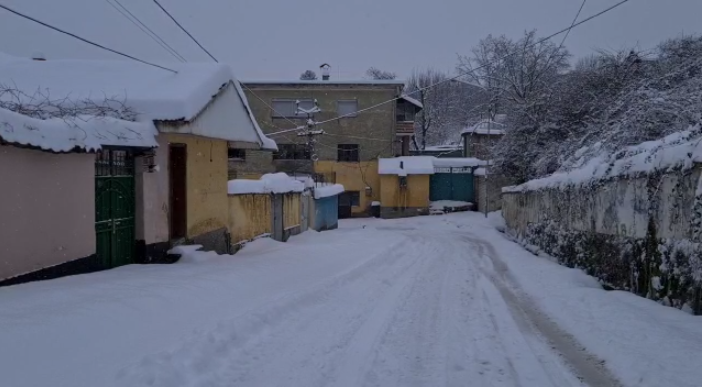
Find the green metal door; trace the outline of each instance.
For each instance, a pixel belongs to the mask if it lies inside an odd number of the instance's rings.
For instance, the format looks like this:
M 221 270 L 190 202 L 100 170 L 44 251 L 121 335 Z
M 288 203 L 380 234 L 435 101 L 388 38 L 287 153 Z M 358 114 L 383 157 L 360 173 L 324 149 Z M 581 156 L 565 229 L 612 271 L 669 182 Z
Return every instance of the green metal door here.
M 470 202 L 474 202 L 474 189 L 473 185 L 474 179 L 471 169 L 467 168 L 436 168 L 435 173 L 430 178 L 430 201 L 448 200 Z
M 105 268 L 111 268 L 132 263 L 134 262 L 135 233 L 135 194 L 134 157 L 128 151 L 105 149 L 96 155 L 96 175 L 95 179 L 96 189 L 95 197 L 96 203 L 96 232 L 97 256 Z

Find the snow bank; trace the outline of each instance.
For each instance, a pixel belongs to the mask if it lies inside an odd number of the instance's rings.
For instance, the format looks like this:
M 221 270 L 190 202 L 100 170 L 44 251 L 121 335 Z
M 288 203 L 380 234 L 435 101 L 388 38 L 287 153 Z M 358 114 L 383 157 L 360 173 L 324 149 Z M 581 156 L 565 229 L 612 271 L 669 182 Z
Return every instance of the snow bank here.
M 99 150 L 103 146 L 120 146 L 157 147 L 155 137 L 157 132 L 152 122 L 131 122 L 109 117 L 80 116 L 75 118 L 42 120 L 30 117 L 0 108 L 0 138 L 5 142 L 36 147 L 49 151 L 58 152 L 68 152 L 78 148 L 87 151 Z
M 276 194 L 296 192 L 303 192 L 305 188 L 304 183 L 288 176 L 284 173 L 264 174 L 259 180 L 236 179 L 228 181 L 228 194 L 234 195 L 241 194 Z
M 340 184 L 334 184 L 332 185 L 324 186 L 320 187 L 316 187 L 314 191 L 314 198 L 317 199 L 338 195 L 344 191 L 344 186 Z
M 490 162 L 474 158 L 439 158 L 432 156 L 403 156 L 405 157 L 387 158 L 379 159 L 379 174 L 406 176 L 410 174 L 434 174 L 436 168 L 461 168 L 483 166 Z
M 626 147 L 621 151 L 609 154 L 603 154 L 580 163 L 582 166 L 568 171 L 555 173 L 546 177 L 529 181 L 521 185 L 502 188 L 502 192 L 516 192 L 584 185 L 596 180 L 660 171 L 667 171 L 678 167 L 689 168 L 696 162 L 701 163 L 702 158 L 701 135 L 701 130 L 692 129 L 671 134 L 660 140 L 645 142 L 635 146 Z M 574 157 L 578 158 L 585 151 L 580 149 Z
M 702 321 L 701 316 L 694 316 L 624 291 L 606 291 L 600 288 L 597 281 L 580 270 L 559 265 L 551 260 L 536 256 L 502 236 L 494 227 L 495 220 L 490 219 L 485 224 L 480 214 L 466 213 L 467 217 L 460 222 L 474 234 L 492 245 L 495 259 L 502 261 L 521 289 L 552 319 L 590 352 L 605 361 L 605 366 L 620 379 L 624 387 L 689 386 L 701 386 L 701 347 Z

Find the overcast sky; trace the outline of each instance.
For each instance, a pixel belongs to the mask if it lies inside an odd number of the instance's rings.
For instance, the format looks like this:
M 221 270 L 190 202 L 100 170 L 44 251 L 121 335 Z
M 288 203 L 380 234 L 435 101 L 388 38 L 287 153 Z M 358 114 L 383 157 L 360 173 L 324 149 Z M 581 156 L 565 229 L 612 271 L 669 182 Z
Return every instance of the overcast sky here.
M 468 54 L 479 40 L 489 34 L 517 37 L 526 29 L 537 29 L 540 35 L 548 35 L 569 25 L 582 0 L 221 0 L 161 0 L 162 4 L 221 61 L 231 64 L 240 79 L 296 78 L 303 70 L 316 69 L 323 61 L 332 64 L 332 77 L 348 79 L 361 77 L 370 65 L 406 76 L 415 68 L 433 67 L 453 72 L 458 54 Z M 564 45 L 576 56 L 584 56 L 598 48 L 617 49 L 637 46 L 648 50 L 663 39 L 684 34 L 701 34 L 702 0 L 631 0 L 620 7 L 573 30 Z M 109 0 L 0 0 L 2 4 L 110 47 L 146 60 L 164 62 L 175 61 L 172 57 L 112 7 Z M 114 55 L 32 23 L 0 9 L 0 51 L 27 57 L 38 50 L 48 58 L 120 59 Z M 189 61 L 208 61 L 208 57 L 160 11 L 151 0 L 117 0 L 148 25 Z M 587 0 L 580 19 L 595 13 L 619 0 Z

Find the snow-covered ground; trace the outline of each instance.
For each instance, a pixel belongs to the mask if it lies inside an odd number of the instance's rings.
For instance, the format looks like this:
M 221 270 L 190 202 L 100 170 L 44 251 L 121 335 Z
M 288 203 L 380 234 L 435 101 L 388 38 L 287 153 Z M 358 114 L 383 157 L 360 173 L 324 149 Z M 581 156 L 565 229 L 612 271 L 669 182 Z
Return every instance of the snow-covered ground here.
M 501 222 L 495 215 L 487 219 L 477 213 L 459 213 L 450 215 L 393 220 L 368 219 L 341 221 L 340 229 L 323 233 L 307 232 L 282 243 L 262 239 L 249 244 L 235 256 L 198 255 L 173 265 L 129 266 L 105 272 L 0 288 L 0 386 L 72 386 L 505 386 L 701 386 L 701 318 L 622 292 L 606 292 L 589 276 L 535 256 L 505 238 L 494 226 Z

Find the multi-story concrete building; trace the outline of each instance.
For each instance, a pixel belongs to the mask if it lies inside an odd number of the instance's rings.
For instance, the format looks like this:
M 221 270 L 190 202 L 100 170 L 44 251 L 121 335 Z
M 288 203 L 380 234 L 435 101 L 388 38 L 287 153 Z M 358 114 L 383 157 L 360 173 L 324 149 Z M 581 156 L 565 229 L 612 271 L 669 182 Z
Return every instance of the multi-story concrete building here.
M 410 98 L 401 97 L 404 85 L 404 81 L 388 80 L 334 81 L 329 80 L 302 81 L 253 81 L 243 82 L 252 111 L 262 130 L 277 141 L 279 150 L 273 156 L 273 163 L 276 170 L 292 174 L 313 174 L 328 181 L 344 184 L 346 191 L 339 199 L 340 217 L 367 214 L 372 202 L 380 200 L 378 168 L 378 159 L 409 154 L 411 139 L 414 133 L 414 116 L 423 107 L 419 102 Z M 314 114 L 315 130 L 323 130 L 322 134 L 315 135 L 315 144 L 312 150 L 306 146 L 307 138 L 294 131 L 277 134 L 272 134 L 305 125 L 308 115 L 299 113 L 300 108 L 309 110 L 317 104 L 320 111 Z

